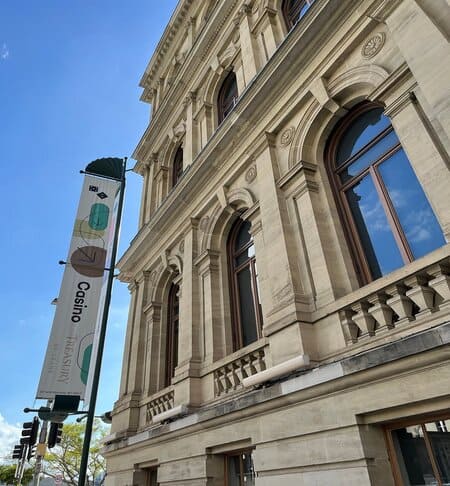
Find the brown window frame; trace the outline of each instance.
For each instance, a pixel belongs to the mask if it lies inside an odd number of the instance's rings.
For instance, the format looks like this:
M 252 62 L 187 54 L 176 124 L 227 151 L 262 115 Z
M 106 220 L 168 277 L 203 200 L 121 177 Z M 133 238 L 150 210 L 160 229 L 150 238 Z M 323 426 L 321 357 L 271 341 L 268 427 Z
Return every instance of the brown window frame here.
M 148 486 L 157 486 L 159 485 L 158 478 L 158 467 L 156 466 L 157 467 L 146 468 L 145 471 L 145 485 Z
M 309 5 L 310 8 L 315 0 L 294 0 L 296 1 L 288 0 L 284 0 L 282 6 L 282 13 L 287 27 L 290 31 L 303 17 L 306 13 L 300 17 L 299 16 L 302 9 L 305 5 Z
M 169 290 L 168 299 L 167 326 L 166 345 L 166 356 L 165 379 L 165 385 L 166 387 L 171 385 L 175 370 L 178 363 L 178 348 L 179 328 L 179 297 L 178 299 L 179 287 L 176 283 L 172 283 Z
M 183 173 L 183 151 L 182 146 L 179 146 L 177 150 L 173 159 L 172 170 L 172 187 L 174 187 L 178 182 L 180 180 Z
M 235 72 L 232 69 L 227 75 L 223 81 L 219 90 L 217 101 L 218 115 L 218 124 L 220 125 L 223 121 L 233 109 L 237 102 L 238 96 L 238 92 L 237 81 Z M 225 94 L 231 84 L 234 91 L 233 96 L 230 103 L 225 98 Z
M 422 416 L 414 417 L 388 423 L 384 425 L 383 430 L 389 459 L 394 479 L 395 486 L 404 486 L 401 473 L 401 469 L 399 464 L 392 434 L 395 430 L 416 425 L 421 427 L 427 451 L 433 471 L 438 482 L 437 486 L 443 486 L 441 476 L 434 452 L 425 426 L 427 423 L 441 421 L 450 419 L 450 413 L 435 413 Z
M 247 243 L 236 251 L 235 248 L 236 239 L 242 227 L 248 221 L 238 218 L 235 222 L 230 231 L 227 246 L 228 265 L 230 286 L 231 313 L 232 319 L 233 351 L 235 351 L 244 347 L 243 338 L 243 329 L 241 317 L 240 306 L 241 297 L 239 292 L 238 273 L 248 266 L 250 268 L 252 301 L 254 309 L 256 321 L 256 329 L 257 339 L 262 338 L 262 315 L 261 306 L 259 298 L 257 277 L 256 260 L 256 255 L 249 258 L 244 262 L 238 265 L 235 264 L 235 259 L 250 248 L 254 243 L 253 238 Z
M 243 463 L 242 454 L 249 454 L 252 459 L 252 466 L 253 462 L 252 454 L 255 449 L 245 449 L 243 450 L 235 451 L 224 454 L 224 486 L 229 486 L 228 478 L 228 474 L 229 462 L 230 458 L 239 456 L 240 460 L 239 462 L 240 464 L 240 486 L 245 486 L 245 483 L 243 473 L 244 473 L 243 468 Z M 256 479 L 256 473 L 253 467 L 254 476 Z
M 344 232 L 351 254 L 360 285 L 365 285 L 376 279 L 372 275 L 367 259 L 365 250 L 350 208 L 345 192 L 369 173 L 376 190 L 401 256 L 405 265 L 412 262 L 414 258 L 384 183 L 377 169 L 379 165 L 396 152 L 403 149 L 399 142 L 370 163 L 364 170 L 343 183 L 339 180 L 339 174 L 346 168 L 394 130 L 392 124 L 363 146 L 359 151 L 337 167 L 335 163 L 337 150 L 342 139 L 350 125 L 360 116 L 366 112 L 378 108 L 384 108 L 378 103 L 364 102 L 352 109 L 347 116 L 342 119 L 334 130 L 327 144 L 325 155 L 326 164 L 338 211 L 343 224 Z

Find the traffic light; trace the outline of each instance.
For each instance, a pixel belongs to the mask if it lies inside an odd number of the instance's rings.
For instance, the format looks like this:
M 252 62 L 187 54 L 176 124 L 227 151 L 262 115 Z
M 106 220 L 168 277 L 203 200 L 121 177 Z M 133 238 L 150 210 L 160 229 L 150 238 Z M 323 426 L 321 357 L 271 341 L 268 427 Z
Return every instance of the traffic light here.
M 52 422 L 50 426 L 50 428 L 48 438 L 48 449 L 52 448 L 57 444 L 61 442 L 62 431 L 63 425 L 62 423 L 58 423 Z
M 32 422 L 26 422 L 23 424 L 22 437 L 20 440 L 20 444 L 23 445 L 28 444 L 31 448 L 37 441 L 38 434 L 39 428 L 39 419 L 35 416 Z
M 31 445 L 33 446 L 29 446 L 27 454 L 27 459 L 28 461 L 35 456 L 36 449 L 36 445 Z
M 15 445 L 14 448 L 12 456 L 13 459 L 21 459 L 22 457 L 24 446 L 25 445 Z

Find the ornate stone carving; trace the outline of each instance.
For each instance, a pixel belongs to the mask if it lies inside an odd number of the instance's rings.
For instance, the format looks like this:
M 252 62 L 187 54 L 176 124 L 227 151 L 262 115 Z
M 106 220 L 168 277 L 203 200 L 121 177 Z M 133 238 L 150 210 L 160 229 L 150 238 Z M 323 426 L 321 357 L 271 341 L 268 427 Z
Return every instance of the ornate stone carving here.
M 174 127 L 173 128 L 173 134 L 174 138 L 180 138 L 185 134 L 186 130 L 186 125 L 184 121 L 181 121 L 179 124 Z
M 381 50 L 384 45 L 386 35 L 382 32 L 378 32 L 372 36 L 367 40 L 365 42 L 362 48 L 361 52 L 362 58 L 369 59 L 375 56 Z
M 150 280 L 152 284 L 153 285 L 154 285 L 157 279 L 158 273 L 158 272 L 159 271 L 155 270 L 151 273 Z
M 295 132 L 295 128 L 293 127 L 289 127 L 282 132 L 280 139 L 280 144 L 283 146 L 288 146 L 292 141 Z
M 207 228 L 209 221 L 209 216 L 205 216 L 200 219 L 199 229 L 203 232 L 205 232 Z
M 180 253 L 183 253 L 184 251 L 184 244 L 185 246 L 184 240 L 182 240 L 179 245 L 179 249 Z
M 257 170 L 255 165 L 252 165 L 247 171 L 245 175 L 245 180 L 249 183 L 253 182 L 256 178 L 257 174 Z

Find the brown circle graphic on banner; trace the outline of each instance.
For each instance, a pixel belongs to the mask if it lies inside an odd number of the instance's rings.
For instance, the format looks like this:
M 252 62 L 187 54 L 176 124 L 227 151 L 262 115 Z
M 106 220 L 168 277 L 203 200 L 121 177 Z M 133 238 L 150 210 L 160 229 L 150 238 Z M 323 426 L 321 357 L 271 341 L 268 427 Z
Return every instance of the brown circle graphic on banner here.
M 73 253 L 70 260 L 75 271 L 82 275 L 89 277 L 99 277 L 103 276 L 106 260 L 106 250 L 96 246 L 86 246 L 84 247 L 80 247 L 76 250 Z

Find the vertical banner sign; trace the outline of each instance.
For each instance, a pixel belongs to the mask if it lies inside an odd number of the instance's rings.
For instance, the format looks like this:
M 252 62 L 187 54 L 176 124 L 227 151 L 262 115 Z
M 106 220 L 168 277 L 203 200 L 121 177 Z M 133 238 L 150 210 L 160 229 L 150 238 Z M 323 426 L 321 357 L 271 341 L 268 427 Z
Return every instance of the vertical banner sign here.
M 93 350 L 96 332 L 103 308 L 100 301 L 106 283 L 105 268 L 108 268 L 115 227 L 118 195 L 120 188 L 120 181 L 85 175 L 84 182 L 71 242 L 62 282 L 56 310 L 36 397 L 40 399 L 54 399 L 56 395 L 75 395 L 84 400 Z
M 99 310 L 94 335 L 93 350 L 90 362 L 90 367 L 85 394 L 84 402 L 86 405 L 90 402 L 92 386 L 92 381 L 94 376 L 94 372 L 98 351 L 100 331 L 102 321 L 107 289 L 108 272 L 105 272 L 103 279 L 102 287 L 99 300 Z M 112 214 L 112 219 L 109 228 L 107 255 L 107 263 L 106 261 L 107 268 L 111 268 L 111 261 L 114 239 L 114 234 L 116 226 L 118 211 L 119 197 L 116 197 L 114 203 Z M 120 189 L 120 182 L 119 184 L 119 191 Z

